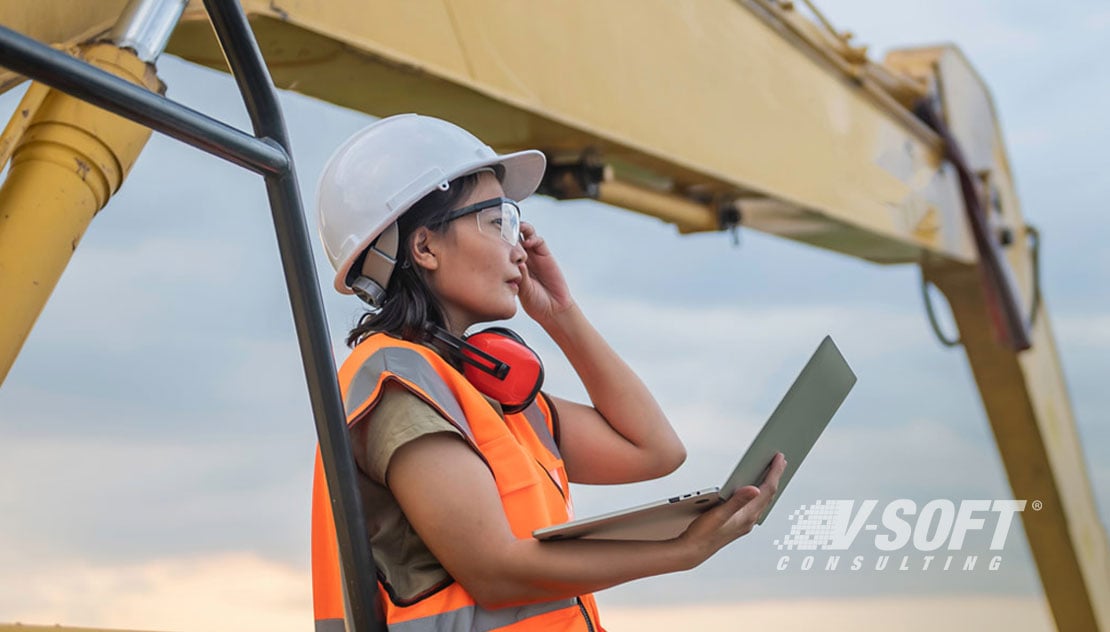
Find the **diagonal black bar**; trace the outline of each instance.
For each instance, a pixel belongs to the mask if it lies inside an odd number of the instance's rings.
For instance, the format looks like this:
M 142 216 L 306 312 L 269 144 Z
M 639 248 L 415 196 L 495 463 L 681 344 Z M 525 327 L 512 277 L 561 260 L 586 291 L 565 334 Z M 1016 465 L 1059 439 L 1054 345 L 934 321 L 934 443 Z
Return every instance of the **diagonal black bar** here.
M 273 138 L 286 148 L 290 146 L 282 111 L 269 73 L 245 16 L 237 3 L 230 3 L 225 0 L 205 0 L 206 8 L 239 88 L 252 123 L 256 136 Z
M 27 77 L 134 121 L 214 155 L 261 174 L 279 173 L 289 169 L 290 158 L 283 149 L 111 74 L 0 25 L 0 64 Z
M 266 183 L 313 409 L 322 459 L 330 493 L 351 625 L 354 632 L 385 632 L 384 620 L 378 603 L 376 569 L 371 554 L 357 486 L 355 464 L 349 442 L 345 413 L 340 397 L 327 327 L 293 163 L 290 161 L 288 172 L 266 176 Z M 232 72 L 238 84 L 256 134 L 277 142 L 291 155 L 289 139 L 273 84 L 247 20 L 238 2 L 233 0 L 205 0 L 206 7 Z

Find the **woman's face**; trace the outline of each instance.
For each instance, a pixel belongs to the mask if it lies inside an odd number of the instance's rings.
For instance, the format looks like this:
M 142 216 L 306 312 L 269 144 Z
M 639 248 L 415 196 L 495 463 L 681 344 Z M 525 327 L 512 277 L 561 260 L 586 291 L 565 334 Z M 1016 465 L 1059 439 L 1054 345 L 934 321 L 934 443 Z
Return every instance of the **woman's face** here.
M 511 318 L 515 314 L 523 266 L 527 256 L 520 243 L 510 245 L 500 236 L 497 225 L 491 222 L 489 211 L 465 215 L 451 222 L 444 234 L 422 228 L 415 231 L 412 246 L 412 261 L 426 271 L 427 284 L 440 300 L 449 321 L 448 326 L 453 333 L 460 334 L 473 323 Z M 505 195 L 500 183 L 492 173 L 481 172 L 475 187 L 456 207 L 460 208 Z M 482 219 L 491 225 L 479 227 Z

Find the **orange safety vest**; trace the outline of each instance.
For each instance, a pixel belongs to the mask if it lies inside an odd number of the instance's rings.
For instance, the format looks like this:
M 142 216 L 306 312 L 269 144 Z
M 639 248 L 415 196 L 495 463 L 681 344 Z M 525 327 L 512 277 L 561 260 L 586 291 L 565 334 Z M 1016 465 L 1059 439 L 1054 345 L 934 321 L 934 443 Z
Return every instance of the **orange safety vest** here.
M 554 437 L 553 413 L 543 396 L 522 412 L 501 417 L 481 394 L 458 372 L 430 348 L 376 333 L 358 345 L 339 370 L 339 381 L 349 424 L 363 417 L 378 401 L 387 381 L 395 382 L 420 397 L 459 430 L 490 468 L 511 528 L 517 538 L 530 538 L 533 530 L 571 519 L 568 477 Z M 524 630 L 602 632 L 593 595 L 491 610 L 480 607 L 462 586 L 454 581 L 412 603 L 396 602 L 379 572 L 379 597 L 390 631 L 421 632 Z M 334 522 L 320 455 L 317 449 L 313 495 L 312 538 L 313 585 L 316 632 L 343 632 L 345 607 Z

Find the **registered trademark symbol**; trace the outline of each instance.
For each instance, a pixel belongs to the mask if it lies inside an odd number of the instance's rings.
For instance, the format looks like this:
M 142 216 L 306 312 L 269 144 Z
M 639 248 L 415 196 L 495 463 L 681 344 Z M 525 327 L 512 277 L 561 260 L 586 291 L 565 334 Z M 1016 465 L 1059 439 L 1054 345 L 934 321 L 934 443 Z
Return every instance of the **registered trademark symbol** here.
M 1043 504 L 1041 500 L 1036 500 L 1032 501 L 1031 506 L 1034 511 L 1039 511 L 1043 508 Z

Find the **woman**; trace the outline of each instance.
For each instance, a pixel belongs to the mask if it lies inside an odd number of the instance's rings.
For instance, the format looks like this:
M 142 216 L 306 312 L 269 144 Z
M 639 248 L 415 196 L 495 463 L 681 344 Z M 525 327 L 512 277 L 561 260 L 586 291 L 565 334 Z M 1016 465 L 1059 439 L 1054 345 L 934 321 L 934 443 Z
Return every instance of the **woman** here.
M 387 621 L 391 628 L 421 630 L 600 630 L 592 592 L 638 578 L 693 568 L 726 544 L 748 532 L 773 495 L 786 461 L 777 455 L 762 488 L 746 487 L 698 519 L 678 538 L 662 542 L 580 540 L 540 543 L 529 536 L 534 529 L 572 519 L 568 483 L 613 484 L 651 479 L 673 472 L 685 459 L 684 447 L 646 387 L 591 325 L 576 304 L 548 246 L 531 225 L 520 221 L 516 202 L 533 193 L 541 181 L 545 158 L 535 150 L 500 156 L 464 130 L 442 120 L 402 114 L 379 121 L 354 136 L 331 158 L 320 183 L 320 228 L 340 292 L 357 294 L 372 306 L 347 339 L 354 350 L 339 372 Z M 513 317 L 518 302 L 560 347 L 588 389 L 590 406 L 539 393 L 500 395 L 491 362 L 504 358 L 481 355 L 461 340 L 473 324 Z M 318 630 L 342 617 L 342 605 L 318 558 L 335 557 L 328 523 L 314 524 L 314 563 Z M 520 376 L 527 361 L 516 359 L 507 375 Z

